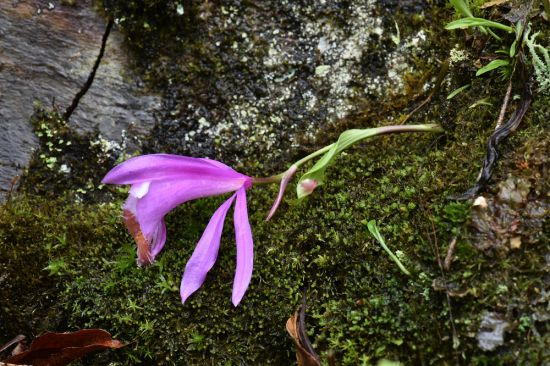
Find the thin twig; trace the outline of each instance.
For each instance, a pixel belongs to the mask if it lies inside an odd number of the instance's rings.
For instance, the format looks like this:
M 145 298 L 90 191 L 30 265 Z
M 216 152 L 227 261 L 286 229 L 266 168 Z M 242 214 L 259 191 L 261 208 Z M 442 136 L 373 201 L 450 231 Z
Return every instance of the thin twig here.
M 451 261 L 457 242 L 457 236 L 453 237 L 449 246 L 446 257 L 445 256 L 444 265 L 446 270 L 449 270 L 451 265 Z
M 446 279 L 440 257 L 439 250 L 437 242 L 437 238 L 433 219 L 429 205 L 421 194 L 419 195 L 426 204 L 429 213 L 433 231 L 436 250 L 436 255 L 444 283 L 447 300 L 448 305 L 449 309 L 449 314 L 451 325 L 453 332 L 453 347 L 455 350 L 455 354 L 456 362 L 457 366 L 459 365 L 459 361 L 458 346 L 454 347 L 456 342 L 458 342 L 458 336 L 454 324 L 454 320 L 452 314 L 451 303 Z
M 405 123 L 415 112 L 423 106 L 431 99 L 432 95 L 432 93 L 425 101 L 414 110 L 400 123 L 401 125 Z
M 26 338 L 26 336 L 21 334 L 20 334 L 13 339 L 7 343 L 0 349 L 0 353 L 4 351 L 12 345 L 16 343 L 20 342 Z
M 14 179 L 12 181 L 11 187 L 9 192 L 8 195 L 6 202 L 4 206 L 4 210 L 3 211 L 1 216 L 0 214 L 0 219 L 4 215 L 7 209 L 13 188 L 16 181 L 19 177 L 19 175 L 16 175 Z
M 495 130 L 499 128 L 500 127 L 502 123 L 504 118 L 511 94 L 512 88 L 512 81 L 511 78 L 507 89 L 507 90 L 499 116 L 495 128 Z
M 437 94 L 445 76 L 447 75 L 450 65 L 450 60 L 448 59 L 443 62 L 443 63 L 435 83 L 434 88 L 432 92 L 428 98 L 420 105 L 415 109 L 400 123 L 401 125 L 405 123 L 415 112 L 423 106 L 430 100 L 433 95 Z

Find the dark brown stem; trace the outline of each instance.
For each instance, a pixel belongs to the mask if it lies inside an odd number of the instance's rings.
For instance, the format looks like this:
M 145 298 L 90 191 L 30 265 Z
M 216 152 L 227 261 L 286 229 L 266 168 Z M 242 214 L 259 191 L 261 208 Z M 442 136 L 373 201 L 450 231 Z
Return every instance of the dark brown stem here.
M 423 106 L 431 99 L 432 95 L 430 95 L 425 101 L 414 110 L 400 123 L 401 125 L 405 123 L 415 112 Z
M 20 334 L 13 339 L 7 343 L 0 349 L 0 353 L 4 351 L 12 345 L 25 339 L 27 337 L 24 335 Z M 0 364 L 2 364 L 1 362 Z
M 68 107 L 63 116 L 63 120 L 67 121 L 77 107 L 81 98 L 84 96 L 92 84 L 97 70 L 99 66 L 105 50 L 107 40 L 111 30 L 113 24 L 113 20 L 109 20 L 104 34 L 103 36 L 99 54 L 94 65 L 90 74 L 86 82 L 82 87 L 80 91 L 76 94 L 73 100 L 71 105 Z
M 2 211 L 2 215 L 0 215 L 0 219 L 4 215 L 7 209 L 13 188 L 16 181 L 19 177 L 19 175 L 16 175 L 12 182 L 10 190 L 8 194 L 7 200 L 4 206 L 4 210 Z
M 502 125 L 498 129 L 494 131 L 487 146 L 484 162 L 482 174 L 478 182 L 457 199 L 460 200 L 472 199 L 474 195 L 478 192 L 480 188 L 486 184 L 491 176 L 498 153 L 496 149 L 499 143 L 514 131 L 518 127 L 530 105 L 532 98 L 530 80 L 524 56 L 520 51 L 519 58 L 522 65 L 522 78 L 523 86 L 521 98 L 516 109 L 506 124 Z

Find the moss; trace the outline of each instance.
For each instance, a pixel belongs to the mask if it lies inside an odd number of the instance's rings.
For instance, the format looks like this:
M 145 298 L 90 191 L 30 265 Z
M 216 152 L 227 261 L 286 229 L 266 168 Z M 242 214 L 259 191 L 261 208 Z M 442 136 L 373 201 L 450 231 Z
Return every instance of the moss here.
M 95 256 L 99 253 L 114 255 L 112 240 L 118 227 L 104 224 L 105 220 L 114 218 L 120 210 L 116 204 L 93 204 L 85 205 L 71 197 L 61 197 L 54 200 L 40 196 L 24 193 L 12 198 L 9 206 L 0 220 L 0 272 L 3 278 L 0 290 L 0 304 L 4 315 L 0 320 L 0 341 L 5 343 L 16 334 L 24 334 L 30 339 L 47 331 L 58 329 L 66 329 L 67 320 L 72 316 L 63 310 L 63 305 L 57 301 L 59 293 L 71 279 L 80 258 Z
M 177 289 L 183 269 L 211 215 L 227 197 L 215 197 L 186 203 L 167 215 L 168 241 L 157 262 L 150 268 L 136 268 L 132 239 L 117 221 L 120 252 L 88 256 L 71 265 L 73 282 L 66 283 L 61 298 L 67 312 L 71 312 L 70 329 L 97 327 L 108 329 L 125 341 L 136 341 L 136 351 L 119 352 L 116 356 L 121 362 L 136 358 L 145 363 L 207 364 L 253 362 L 287 364 L 294 361 L 291 343 L 283 326 L 301 300 L 300 287 L 307 284 L 314 302 L 309 312 L 308 330 L 320 354 L 336 348 L 341 364 L 356 364 L 357 360 L 396 359 L 406 363 L 429 361 L 452 364 L 454 357 L 449 317 L 444 293 L 433 291 L 432 282 L 439 279 L 439 269 L 430 240 L 431 222 L 419 193 L 429 202 L 435 217 L 441 257 L 453 236 L 459 235 L 456 257 L 446 278 L 453 286 L 470 289 L 467 296 L 452 299 L 452 310 L 461 344 L 458 351 L 477 363 L 490 362 L 514 364 L 523 359 L 536 363 L 549 358 L 537 343 L 529 344 L 523 331 L 515 331 L 507 337 L 507 346 L 496 355 L 488 356 L 479 351 L 475 337 L 483 311 L 497 311 L 512 322 L 529 317 L 537 306 L 533 307 L 549 279 L 545 255 L 550 254 L 544 240 L 510 253 L 502 260 L 476 249 L 476 240 L 469 229 L 471 205 L 446 200 L 445 196 L 465 190 L 471 182 L 471 169 L 463 169 L 463 159 L 453 159 L 458 151 L 468 154 L 460 138 L 472 134 L 458 134 L 425 153 L 434 136 L 422 135 L 382 137 L 372 144 L 358 147 L 339 158 L 328 172 L 328 183 L 299 207 L 286 206 L 268 224 L 263 221 L 276 192 L 275 188 L 254 188 L 248 192 L 249 213 L 255 242 L 255 269 L 250 288 L 237 309 L 230 302 L 235 265 L 234 234 L 230 216 L 225 226 L 218 260 L 201 288 L 182 307 Z M 414 274 L 411 278 L 404 276 L 359 222 L 366 219 L 379 219 L 382 233 L 392 250 L 404 252 L 406 266 Z M 547 343 L 550 332 L 545 323 L 536 323 L 539 341 Z M 538 130 L 540 121 L 526 125 L 526 132 Z M 549 189 L 546 185 L 537 197 L 545 197 Z M 504 165 L 494 176 L 498 177 L 507 169 Z M 547 222 L 541 229 L 548 236 Z M 524 150 L 534 143 L 527 139 Z M 511 151 L 508 160 L 517 154 Z M 202 344 L 196 347 L 197 336 Z
M 296 358 L 284 325 L 301 301 L 301 287 L 308 285 L 312 306 L 308 311 L 308 333 L 322 357 L 333 348 L 341 365 L 374 364 L 383 357 L 409 364 L 455 364 L 447 299 L 440 287 L 441 279 L 427 202 L 433 215 L 440 257 L 444 257 L 453 238 L 458 238 L 452 264 L 446 275 L 452 293 L 451 306 L 460 342 L 458 354 L 472 364 L 538 364 L 549 361 L 550 322 L 534 322 L 533 314 L 547 309 L 550 280 L 547 165 L 549 116 L 548 99 L 538 95 L 519 130 L 501 145 L 499 163 L 483 195 L 490 201 L 499 195 L 499 184 L 511 174 L 532 184 L 523 209 L 505 205 L 505 212 L 518 220 L 516 228 L 500 225 L 505 235 L 522 235 L 521 249 L 498 252 L 495 248 L 481 249 L 474 223 L 477 207 L 451 200 L 475 182 L 507 83 L 491 73 L 472 80 L 472 60 L 455 65 L 443 90 L 450 91 L 471 82 L 472 86 L 448 102 L 444 91 L 413 117 L 414 122 L 441 122 L 448 128 L 445 136 L 420 135 L 383 136 L 361 144 L 341 155 L 327 171 L 327 183 L 297 208 L 284 204 L 270 222 L 263 221 L 277 192 L 277 187 L 254 188 L 246 192 L 255 246 L 254 279 L 237 309 L 230 303 L 235 264 L 235 243 L 231 214 L 224 228 L 218 260 L 201 288 L 182 305 L 177 290 L 185 265 L 212 214 L 227 197 L 213 197 L 183 204 L 167 215 L 168 242 L 152 267 L 135 267 L 135 246 L 118 213 L 128 189 L 99 188 L 97 182 L 115 164 L 117 155 L 104 159 L 98 134 L 75 136 L 55 114 L 37 114 L 33 120 L 41 142 L 21 188 L 0 222 L 0 275 L 9 286 L 1 287 L 0 302 L 9 315 L 9 322 L 0 318 L 0 343 L 23 331 L 27 336 L 47 331 L 68 331 L 83 328 L 104 328 L 123 341 L 134 341 L 137 346 L 92 358 L 99 364 L 116 363 L 143 364 L 292 364 Z M 264 158 L 267 144 L 252 140 L 237 144 L 227 133 L 218 146 L 204 137 L 202 146 L 182 143 L 182 131 L 193 126 L 195 109 L 220 110 L 232 103 L 229 96 L 263 92 L 257 77 L 265 70 L 255 61 L 243 66 L 239 52 L 224 60 L 199 40 L 210 31 L 193 27 L 186 46 L 167 47 L 166 55 L 153 45 L 154 40 L 172 38 L 177 30 L 193 25 L 175 23 L 174 3 L 119 2 L 103 3 L 118 18 L 134 19 L 125 29 L 143 51 L 144 78 L 166 93 L 167 114 L 154 131 L 159 137 L 146 143 L 146 151 L 214 156 L 251 175 L 284 166 L 306 152 L 292 149 L 283 129 L 278 130 L 272 156 Z M 300 120 L 289 112 L 287 117 L 300 128 L 303 151 L 333 140 L 348 126 L 370 127 L 390 124 L 419 105 L 414 96 L 421 89 L 421 76 L 436 65 L 418 59 L 419 76 L 410 75 L 409 95 L 364 101 L 364 111 L 338 124 L 325 125 L 326 113 L 318 109 Z M 480 351 L 476 337 L 483 311 L 494 312 L 518 326 L 495 353 Z M 457 44 L 475 54 L 458 31 L 448 38 L 430 17 L 407 27 L 429 27 L 435 57 L 443 58 Z M 403 262 L 414 275 L 406 277 L 365 229 L 362 220 L 379 220 L 381 233 L 394 253 L 402 252 Z M 280 14 L 282 26 L 293 30 L 289 8 L 279 2 L 261 5 L 267 17 Z M 324 13 L 337 23 L 349 10 L 334 8 L 329 0 L 325 8 L 315 7 L 313 17 Z M 383 65 L 367 66 L 368 60 L 384 57 L 382 40 L 365 59 L 365 72 L 377 72 Z M 212 19 L 222 10 L 204 3 L 196 12 Z M 230 28 L 222 47 L 229 47 L 244 29 Z M 231 3 L 242 15 L 235 15 L 246 25 L 254 20 L 238 3 Z M 453 16 L 450 8 L 433 8 L 433 18 L 444 19 Z M 494 105 L 467 108 L 482 97 L 488 97 Z M 258 58 L 266 51 L 267 41 L 258 39 Z M 407 21 L 407 14 L 392 10 L 395 20 Z M 289 109 L 301 107 L 299 97 L 289 101 Z M 312 125 L 319 134 L 312 140 L 306 133 Z M 56 135 L 74 143 L 61 148 Z M 70 175 L 58 171 L 62 163 L 72 168 Z M 495 52 L 501 45 L 490 43 L 487 50 Z M 287 190 L 287 199 L 296 190 L 292 184 Z M 223 38 L 220 28 L 209 36 Z M 266 122 L 273 111 L 261 111 Z M 194 103 L 193 111 L 182 108 Z M 152 5 L 151 15 L 143 10 Z M 167 10 L 163 18 L 159 9 Z

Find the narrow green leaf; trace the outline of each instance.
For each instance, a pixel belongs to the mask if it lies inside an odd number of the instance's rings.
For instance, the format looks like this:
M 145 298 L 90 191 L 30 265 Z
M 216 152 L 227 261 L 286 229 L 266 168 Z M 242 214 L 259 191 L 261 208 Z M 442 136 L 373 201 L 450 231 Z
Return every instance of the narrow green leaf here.
M 491 30 L 489 27 L 487 30 L 490 34 L 492 36 L 499 41 L 503 41 L 501 40 L 503 39 L 498 36 L 492 31 Z
M 476 76 L 479 76 L 487 72 L 502 66 L 506 66 L 510 64 L 508 60 L 494 60 L 481 69 L 477 71 Z
M 411 275 L 409 271 L 405 268 L 401 262 L 386 245 L 383 238 L 379 232 L 375 220 L 372 220 L 368 222 L 367 227 L 370 232 L 376 239 L 380 244 L 386 251 L 390 256 L 393 261 L 394 261 L 405 274 L 410 276 Z
M 471 84 L 468 84 L 462 87 L 457 89 L 450 94 L 449 95 L 446 99 L 450 99 L 452 98 L 462 91 L 471 86 Z
M 475 26 L 483 26 L 497 28 L 508 32 L 512 32 L 513 30 L 511 27 L 498 23 L 490 21 L 480 18 L 463 18 L 452 22 L 446 25 L 445 29 L 450 30 L 460 28 Z
M 542 1 L 548 21 L 550 21 L 550 0 L 542 0 Z
M 491 106 L 494 104 L 487 102 L 483 99 L 483 100 L 476 101 L 475 103 L 470 106 L 469 105 L 469 109 L 476 107 L 480 105 L 487 105 Z
M 473 16 L 470 10 L 468 5 L 462 0 L 450 0 L 450 2 L 463 16 L 473 18 Z
M 519 40 L 521 37 L 523 30 L 523 26 L 522 21 L 518 21 L 518 23 L 516 25 L 516 40 Z
M 311 193 L 302 188 L 301 182 L 307 179 L 317 180 L 319 185 L 323 185 L 324 172 L 332 161 L 344 150 L 352 146 L 362 140 L 379 134 L 405 132 L 444 132 L 443 128 L 437 125 L 431 125 L 396 126 L 390 126 L 366 129 L 354 129 L 343 132 L 336 143 L 332 147 L 312 168 L 301 177 L 297 185 L 297 193 L 298 199 L 290 203 L 293 204 L 299 204 L 299 200 Z
M 514 57 L 515 53 L 516 41 L 517 43 L 516 39 L 511 46 L 510 51 L 510 57 Z

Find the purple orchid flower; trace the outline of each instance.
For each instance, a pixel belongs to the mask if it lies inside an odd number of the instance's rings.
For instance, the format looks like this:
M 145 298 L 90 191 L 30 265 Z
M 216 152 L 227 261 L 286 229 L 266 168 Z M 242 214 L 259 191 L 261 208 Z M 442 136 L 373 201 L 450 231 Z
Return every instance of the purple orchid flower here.
M 165 215 L 178 205 L 191 200 L 236 191 L 234 195 L 218 208 L 212 217 L 186 266 L 180 289 L 182 303 L 201 286 L 217 258 L 225 217 L 236 196 L 234 217 L 237 251 L 237 263 L 232 296 L 232 301 L 235 306 L 239 304 L 251 280 L 253 265 L 253 241 L 247 211 L 245 190 L 252 186 L 252 179 L 217 161 L 165 154 L 158 154 L 135 157 L 115 167 L 103 178 L 102 183 L 118 184 L 122 185 L 131 184 L 128 198 L 123 207 L 124 222 L 138 245 L 138 265 L 149 265 L 164 246 L 166 239 Z

